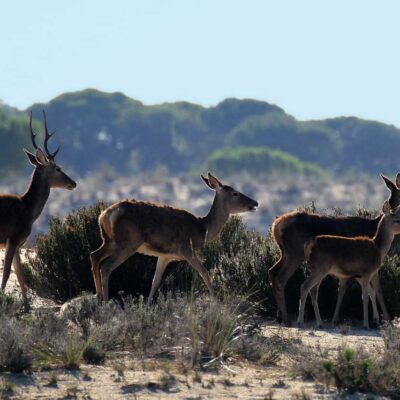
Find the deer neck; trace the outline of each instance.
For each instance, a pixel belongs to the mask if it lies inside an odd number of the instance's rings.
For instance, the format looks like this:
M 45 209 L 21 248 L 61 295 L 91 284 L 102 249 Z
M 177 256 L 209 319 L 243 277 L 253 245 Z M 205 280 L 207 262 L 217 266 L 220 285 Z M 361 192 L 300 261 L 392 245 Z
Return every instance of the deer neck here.
M 382 261 L 389 251 L 394 238 L 394 234 L 389 227 L 389 222 L 386 217 L 382 217 L 378 225 L 376 234 L 373 239 L 376 245 L 380 252 Z
M 206 242 L 214 240 L 218 236 L 229 217 L 229 212 L 227 207 L 222 200 L 216 194 L 211 208 L 209 212 L 206 216 L 202 218 L 202 222 L 204 227 L 206 231 L 206 235 L 205 240 Z
M 30 184 L 28 189 L 21 198 L 26 206 L 32 221 L 33 222 L 39 217 L 48 199 L 50 192 L 50 186 L 45 177 L 40 172 L 38 169 L 35 169 L 32 176 Z

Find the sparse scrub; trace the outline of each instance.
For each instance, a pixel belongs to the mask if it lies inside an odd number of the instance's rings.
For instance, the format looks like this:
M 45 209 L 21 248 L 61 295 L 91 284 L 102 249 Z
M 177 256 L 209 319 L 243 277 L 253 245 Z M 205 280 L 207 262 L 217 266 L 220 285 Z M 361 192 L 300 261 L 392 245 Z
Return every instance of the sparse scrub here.
M 20 311 L 23 304 L 22 302 L 13 295 L 4 292 L 0 290 L 0 315 L 17 315 Z
M 91 295 L 77 303 L 73 308 L 65 310 L 63 317 L 75 322 L 74 326 L 90 338 L 95 338 L 95 343 L 100 349 L 104 348 L 126 350 L 137 356 L 155 356 L 162 353 L 169 352 L 182 362 L 192 367 L 196 365 L 217 365 L 232 356 L 248 358 L 254 361 L 261 361 L 265 355 L 275 354 L 271 359 L 276 358 L 275 350 L 269 349 L 268 342 L 258 331 L 251 307 L 239 298 L 229 297 L 223 302 L 198 294 L 189 296 L 183 295 L 174 296 L 169 293 L 160 296 L 152 306 L 146 306 L 142 298 L 124 298 L 121 305 L 112 302 L 100 303 Z M 108 336 L 104 333 L 109 329 L 113 330 L 113 325 L 118 326 L 115 334 Z M 86 315 L 83 325 L 78 322 L 81 315 Z M 107 343 L 109 337 L 113 338 Z M 89 308 L 91 313 L 86 313 Z M 78 304 L 82 307 L 80 311 Z
M 299 350 L 295 356 L 294 372 L 301 375 L 306 379 L 312 379 L 323 383 L 327 386 L 333 385 L 339 390 L 351 393 L 358 391 L 376 393 L 397 398 L 400 396 L 400 377 L 398 373 L 400 366 L 400 326 L 387 324 L 382 330 L 385 343 L 385 349 L 381 352 L 376 352 L 374 348 L 368 350 L 361 347 L 353 349 L 351 348 L 338 348 L 336 355 L 329 354 L 325 351 L 304 348 Z
M 23 325 L 13 318 L 7 318 L 7 316 L 3 314 L 0 326 L 0 372 L 8 371 L 13 372 L 21 372 L 30 369 L 32 360 L 29 351 L 29 343 L 30 339 L 29 332 L 20 328 Z
M 32 351 L 35 357 L 35 361 L 41 368 L 48 369 L 57 367 L 61 367 L 72 370 L 75 369 L 79 369 L 85 353 L 90 344 L 90 340 L 84 341 L 76 334 L 70 333 L 61 339 L 55 340 L 51 343 L 37 342 L 33 345 Z
M 0 394 L 1 398 L 7 398 L 6 396 L 12 395 L 14 393 L 15 389 L 15 384 L 11 381 L 7 379 L 1 379 L 0 382 Z

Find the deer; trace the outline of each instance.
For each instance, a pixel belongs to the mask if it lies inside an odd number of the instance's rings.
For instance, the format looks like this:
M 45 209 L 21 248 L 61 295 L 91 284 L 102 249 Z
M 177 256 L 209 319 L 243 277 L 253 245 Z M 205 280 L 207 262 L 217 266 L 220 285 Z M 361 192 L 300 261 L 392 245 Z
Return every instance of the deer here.
M 280 250 L 281 255 L 278 261 L 270 268 L 268 273 L 277 306 L 277 319 L 288 325 L 290 324 L 288 317 L 285 299 L 285 289 L 286 283 L 304 260 L 304 244 L 312 237 L 323 234 L 343 236 L 347 237 L 366 236 L 372 238 L 383 215 L 371 219 L 355 216 L 339 217 L 327 216 L 301 211 L 294 211 L 282 215 L 276 218 L 271 228 L 272 234 Z M 390 193 L 388 202 L 393 209 L 400 204 L 400 173 L 398 173 L 394 184 L 388 177 L 381 175 Z M 380 291 L 376 294 L 382 310 L 384 319 L 389 321 L 390 317 Z M 376 287 L 380 287 L 378 274 L 372 278 Z M 346 280 L 342 282 L 339 291 L 345 290 Z M 376 306 L 373 295 L 372 302 L 375 311 Z M 370 293 L 374 294 L 371 287 Z M 334 317 L 339 317 L 337 312 Z
M 158 257 L 154 276 L 147 304 L 151 304 L 154 295 L 160 284 L 166 268 L 171 261 L 186 261 L 200 275 L 211 295 L 214 295 L 210 277 L 199 256 L 199 252 L 207 242 L 212 241 L 218 236 L 230 215 L 257 210 L 258 202 L 241 193 L 230 186 L 224 184 L 215 176 L 209 172 L 207 176 L 200 176 L 209 189 L 215 191 L 214 199 L 211 208 L 206 216 L 198 217 L 187 211 L 169 206 L 146 201 L 128 200 L 118 202 L 105 209 L 99 216 L 99 225 L 102 242 L 101 246 L 90 254 L 92 270 L 97 296 L 100 300 L 107 301 L 109 297 L 109 290 L 108 285 L 110 273 L 136 252 L 147 255 Z
M 311 290 L 319 286 L 324 277 L 331 275 L 340 279 L 348 279 L 355 276 L 361 282 L 363 306 L 363 327 L 369 329 L 368 309 L 369 293 L 369 286 L 371 282 L 377 294 L 380 289 L 371 279 L 378 274 L 384 259 L 389 251 L 395 235 L 400 234 L 400 206 L 392 210 L 390 204 L 386 201 L 381 209 L 383 213 L 373 238 L 363 237 L 356 237 L 352 238 L 330 235 L 319 235 L 309 239 L 304 246 L 305 259 L 308 260 L 311 271 L 310 275 L 302 285 L 299 306 L 298 324 L 302 325 L 304 321 L 305 302 L 310 291 L 317 323 L 317 326 L 322 326 L 322 321 L 319 312 L 317 296 L 318 290 Z
M 77 185 L 68 175 L 63 172 L 60 166 L 56 164 L 55 158 L 60 149 L 60 145 L 54 152 L 50 152 L 48 147 L 49 141 L 56 131 L 49 133 L 48 128 L 46 114 L 43 109 L 44 127 L 45 131 L 44 150 L 37 146 L 36 141 L 36 135 L 32 127 L 32 111 L 30 114 L 30 119 L 29 123 L 31 142 L 36 151 L 34 155 L 25 149 L 23 149 L 29 161 L 35 168 L 33 172 L 29 186 L 27 190 L 23 195 L 5 194 L 0 194 L 0 247 L 5 248 L 4 268 L 1 286 L 1 290 L 4 291 L 11 272 L 11 266 L 13 263 L 14 268 L 21 291 L 24 303 L 27 304 L 27 287 L 22 273 L 20 257 L 20 249 L 27 239 L 31 232 L 32 226 L 42 212 L 45 205 L 49 197 L 51 188 L 61 188 L 71 190 L 75 189 Z

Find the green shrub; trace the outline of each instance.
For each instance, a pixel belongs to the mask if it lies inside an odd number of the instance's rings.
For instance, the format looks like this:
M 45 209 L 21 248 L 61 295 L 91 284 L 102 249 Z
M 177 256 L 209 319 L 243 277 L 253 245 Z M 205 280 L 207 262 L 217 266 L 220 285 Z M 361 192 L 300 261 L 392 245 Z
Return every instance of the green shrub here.
M 98 215 L 107 206 L 101 202 L 92 207 L 84 208 L 70 214 L 63 221 L 57 218 L 51 219 L 49 232 L 36 238 L 36 254 L 25 267 L 29 285 L 41 295 L 62 302 L 74 297 L 85 291 L 94 292 L 94 286 L 89 257 L 90 252 L 97 248 L 101 242 L 97 221 Z M 268 279 L 268 269 L 279 259 L 279 251 L 270 233 L 265 236 L 248 229 L 239 217 L 232 217 L 226 224 L 219 237 L 206 245 L 203 251 L 204 264 L 211 274 L 214 284 L 221 298 L 227 294 L 236 294 L 248 297 L 260 304 L 267 315 L 275 316 L 276 306 Z M 156 258 L 135 254 L 112 273 L 110 280 L 110 294 L 115 297 L 121 292 L 134 296 L 142 295 L 146 298 L 150 290 L 155 268 Z M 399 258 L 396 254 L 400 251 L 400 239 L 396 239 L 381 271 L 383 292 L 390 312 L 393 316 L 400 315 L 400 277 Z M 188 292 L 195 290 L 206 290 L 198 274 L 185 263 L 171 263 L 167 270 L 160 289 L 165 293 L 170 290 Z M 322 318 L 332 319 L 337 293 L 337 280 L 329 277 L 323 280 L 320 291 L 319 301 Z M 362 318 L 361 290 L 358 282 L 351 282 L 344 298 L 341 317 Z M 300 287 L 308 273 L 306 265 L 302 265 L 288 282 L 286 289 L 286 297 L 288 309 L 293 316 L 297 315 Z M 376 213 L 360 208 L 354 214 L 366 217 L 371 217 Z M 313 319 L 314 314 L 309 300 L 305 313 Z M 341 209 L 334 209 L 332 214 L 341 215 Z M 316 211 L 313 203 L 307 210 Z
M 302 161 L 298 158 L 289 153 L 280 150 L 267 147 L 257 146 L 259 147 L 238 147 L 226 149 L 220 149 L 213 152 L 208 158 L 203 169 L 215 171 L 217 174 L 226 175 L 233 175 L 245 171 L 254 175 L 259 175 L 267 173 L 276 173 L 290 175 L 304 175 L 318 177 L 324 176 L 323 170 L 316 164 Z

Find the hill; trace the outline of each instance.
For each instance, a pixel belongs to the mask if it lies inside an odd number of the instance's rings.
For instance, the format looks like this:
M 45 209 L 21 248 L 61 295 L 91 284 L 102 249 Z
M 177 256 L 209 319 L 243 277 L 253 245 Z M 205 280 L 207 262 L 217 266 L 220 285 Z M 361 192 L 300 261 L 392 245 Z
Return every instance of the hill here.
M 265 102 L 248 99 L 227 99 L 216 105 L 208 108 L 186 102 L 167 103 L 148 106 L 121 93 L 106 93 L 91 89 L 64 94 L 44 104 L 35 104 L 31 107 L 36 117 L 40 119 L 42 108 L 47 110 L 50 128 L 59 131 L 54 141 L 64 144 L 59 158 L 62 162 L 82 174 L 93 171 L 103 164 L 116 169 L 118 173 L 131 174 L 153 170 L 161 165 L 173 174 L 199 170 L 214 151 L 229 152 L 241 147 L 260 147 L 283 151 L 292 155 L 302 162 L 312 163 L 334 174 L 342 174 L 348 171 L 371 174 L 383 173 L 391 174 L 399 170 L 397 150 L 400 146 L 400 130 L 393 126 L 373 121 L 368 121 L 353 117 L 345 117 L 316 121 L 299 121 L 279 107 Z M 5 119 L 20 117 L 13 109 L 0 105 L 0 111 Z M 0 145 L 6 142 L 6 135 L 0 131 Z M 19 149 L 21 144 L 16 142 L 14 147 Z M 28 110 L 24 110 L 25 121 Z M 0 166 L 5 167 L 2 160 Z

